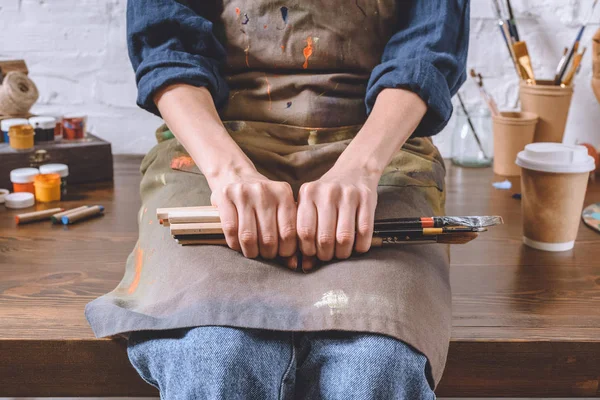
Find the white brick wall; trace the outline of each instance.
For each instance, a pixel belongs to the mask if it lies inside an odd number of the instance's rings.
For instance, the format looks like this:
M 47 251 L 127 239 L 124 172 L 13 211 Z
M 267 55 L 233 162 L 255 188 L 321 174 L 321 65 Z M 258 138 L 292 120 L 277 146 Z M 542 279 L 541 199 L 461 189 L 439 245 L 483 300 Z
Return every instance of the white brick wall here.
M 28 64 L 31 76 L 40 88 L 41 97 L 33 112 L 81 112 L 89 115 L 89 124 L 92 132 L 112 142 L 114 153 L 144 153 L 155 143 L 154 132 L 160 120 L 135 106 L 136 92 L 133 75 L 127 56 L 125 40 L 125 16 L 126 0 L 0 0 L 0 59 L 25 58 Z M 521 35 L 528 43 L 537 75 L 543 77 L 551 76 L 560 56 L 563 47 L 571 44 L 593 0 L 513 0 Z M 502 109 L 515 109 L 518 105 L 518 82 L 499 34 L 489 0 L 472 0 L 471 43 L 469 64 L 485 76 L 485 82 Z M 581 72 L 576 80 L 576 90 L 567 129 L 565 142 L 588 141 L 600 147 L 600 105 L 596 102 L 590 89 L 591 57 L 587 53 Z M 462 89 L 467 102 L 481 104 L 476 87 L 471 80 Z M 435 138 L 445 156 L 450 154 L 449 128 Z M 600 9 L 596 13 L 584 37 L 584 45 L 591 47 L 590 39 L 600 20 Z

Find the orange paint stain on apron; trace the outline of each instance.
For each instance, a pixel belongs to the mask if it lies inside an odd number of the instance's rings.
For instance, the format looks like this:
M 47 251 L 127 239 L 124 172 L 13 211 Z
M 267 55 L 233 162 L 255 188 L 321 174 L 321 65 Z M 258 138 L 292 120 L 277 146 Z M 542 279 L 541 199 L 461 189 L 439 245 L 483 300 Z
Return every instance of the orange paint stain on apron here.
M 303 65 L 303 69 L 307 69 L 308 67 L 308 61 L 311 56 L 312 56 L 313 52 L 313 42 L 312 37 L 308 36 L 306 40 L 307 44 L 305 48 L 303 50 L 303 56 L 304 54 L 305 61 Z
M 143 265 L 143 261 L 144 253 L 142 249 L 138 247 L 136 250 L 135 259 L 135 265 L 134 278 L 127 290 L 128 294 L 133 294 L 136 290 L 139 284 L 141 276 Z
M 183 155 L 172 159 L 171 164 L 171 168 L 176 169 L 183 169 L 191 167 L 195 164 L 194 163 L 193 159 L 189 156 Z
M 241 13 L 241 12 L 240 8 L 236 7 L 235 10 L 236 13 L 239 17 Z

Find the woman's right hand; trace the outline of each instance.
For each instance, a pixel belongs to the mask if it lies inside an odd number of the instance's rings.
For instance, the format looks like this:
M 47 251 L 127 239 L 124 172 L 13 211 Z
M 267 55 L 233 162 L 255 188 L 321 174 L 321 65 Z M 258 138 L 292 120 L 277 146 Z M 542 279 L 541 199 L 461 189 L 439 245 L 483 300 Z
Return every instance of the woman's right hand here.
M 211 197 L 212 204 L 218 207 L 223 230 L 229 247 L 237 251 L 241 251 L 245 257 L 254 258 L 260 255 L 263 259 L 273 259 L 279 256 L 284 258 L 287 266 L 293 269 L 297 266 L 296 206 L 290 185 L 286 182 L 271 181 L 257 171 L 252 171 L 230 173 L 226 176 L 213 179 L 210 185 L 213 190 Z

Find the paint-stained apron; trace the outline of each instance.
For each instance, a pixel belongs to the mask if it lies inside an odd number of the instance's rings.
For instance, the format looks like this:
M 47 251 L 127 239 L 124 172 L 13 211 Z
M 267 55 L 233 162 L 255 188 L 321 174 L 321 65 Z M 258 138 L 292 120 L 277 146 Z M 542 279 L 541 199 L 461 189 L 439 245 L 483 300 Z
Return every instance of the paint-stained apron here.
M 117 288 L 87 305 L 86 315 L 96 335 L 100 337 L 135 331 L 214 325 L 293 331 L 343 330 L 386 334 L 406 342 L 428 356 L 435 384 L 441 378 L 449 343 L 451 319 L 448 248 L 438 244 L 372 249 L 368 254 L 341 261 L 332 261 L 310 273 L 295 272 L 273 262 L 249 259 L 223 246 L 179 246 L 156 220 L 156 208 L 167 207 L 210 205 L 210 190 L 206 180 L 177 139 L 160 142 L 143 160 L 138 243 L 127 261 L 125 274 Z M 289 182 L 296 193 L 303 182 L 316 180 L 332 166 L 365 121 L 364 97 L 369 73 L 380 60 L 383 48 L 397 25 L 395 1 L 318 1 L 224 0 L 214 17 L 216 31 L 228 51 L 226 74 L 231 91 L 228 105 L 220 112 L 229 133 L 265 177 Z M 428 216 L 444 214 L 444 163 L 436 148 L 428 138 L 411 138 L 386 168 L 379 184 L 376 218 Z

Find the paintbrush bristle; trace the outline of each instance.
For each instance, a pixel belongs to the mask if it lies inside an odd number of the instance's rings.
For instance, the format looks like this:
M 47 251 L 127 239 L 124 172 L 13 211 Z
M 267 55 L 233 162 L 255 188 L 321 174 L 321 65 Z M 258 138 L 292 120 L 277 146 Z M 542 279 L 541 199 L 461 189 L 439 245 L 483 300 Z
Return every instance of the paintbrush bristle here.
M 477 78 L 478 75 L 477 74 L 475 70 L 474 69 L 470 69 L 470 73 L 471 77 L 476 78 Z

